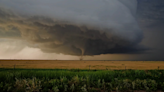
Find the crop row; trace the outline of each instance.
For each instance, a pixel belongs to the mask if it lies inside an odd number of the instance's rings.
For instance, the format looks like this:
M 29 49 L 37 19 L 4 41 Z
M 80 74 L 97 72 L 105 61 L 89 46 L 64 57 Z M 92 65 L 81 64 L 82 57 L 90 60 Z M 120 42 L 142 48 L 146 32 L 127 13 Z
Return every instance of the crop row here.
M 119 80 L 116 78 L 111 81 L 112 82 L 107 82 L 103 79 L 99 79 L 96 81 L 91 82 L 89 77 L 84 78 L 77 75 L 78 76 L 74 76 L 71 80 L 69 80 L 65 77 L 61 77 L 60 79 L 53 79 L 47 80 L 43 79 L 41 80 L 34 77 L 35 78 L 29 79 L 15 79 L 15 82 L 11 83 L 7 83 L 1 82 L 0 84 L 0 88 L 1 92 L 103 92 L 122 91 L 120 92 L 125 91 L 123 92 L 138 90 L 153 91 L 157 91 L 157 86 L 159 85 L 155 80 L 147 79 L 142 80 L 138 79 L 132 81 L 128 79 L 125 79 Z M 164 90 L 164 86 L 164 82 L 161 84 L 160 84 L 163 89 L 160 90 Z
M 142 90 L 149 91 L 164 90 L 164 70 L 151 70 L 147 71 L 141 70 L 128 70 L 102 71 L 98 71 L 78 70 L 40 70 L 32 69 L 28 70 L 24 69 L 14 69 L 16 70 L 9 69 L 3 70 L 5 69 L 0 69 L 0 90 L 3 92 L 54 92 L 100 92 L 123 91 L 128 92 L 126 91 Z

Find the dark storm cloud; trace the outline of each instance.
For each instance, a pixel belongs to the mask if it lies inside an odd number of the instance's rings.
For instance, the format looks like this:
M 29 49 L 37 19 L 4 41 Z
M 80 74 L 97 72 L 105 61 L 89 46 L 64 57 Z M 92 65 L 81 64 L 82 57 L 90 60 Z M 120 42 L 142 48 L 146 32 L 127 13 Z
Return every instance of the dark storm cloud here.
M 138 15 L 138 19 L 142 24 L 143 25 L 150 27 L 152 27 L 158 25 L 164 24 L 164 1 L 162 0 L 138 0 L 138 13 L 137 11 Z
M 164 36 L 163 37 L 164 31 L 164 1 L 162 0 L 138 0 L 137 18 L 139 24 L 144 33 L 144 38 L 142 42 L 140 43 L 142 44 L 149 48 L 152 48 L 146 54 L 142 54 L 134 56 L 133 59 L 134 60 L 164 60 L 163 54 L 164 50 L 164 40 L 163 42 Z
M 23 0 L 10 1 L 2 0 L 0 3 L 2 3 L 0 9 L 0 37 L 5 38 L 18 38 L 23 39 L 28 42 L 29 42 L 31 47 L 32 46 L 40 49 L 44 52 L 51 53 L 60 53 L 72 55 L 96 55 L 110 53 L 123 53 L 136 52 L 141 50 L 137 48 L 137 44 L 142 40 L 142 33 L 138 26 L 134 16 L 136 12 L 136 0 L 129 0 L 125 1 L 116 0 L 114 1 L 110 0 L 106 0 L 106 2 L 100 0 L 90 1 L 85 0 L 81 1 L 70 0 L 69 2 L 65 0 L 57 1 L 49 0 L 49 3 L 41 0 L 42 1 L 34 0 L 36 1 L 31 0 L 27 1 Z M 112 4 L 116 4 L 116 6 L 111 6 Z M 56 5 L 53 8 L 53 4 Z M 92 4 L 93 6 L 88 5 Z M 100 8 L 96 7 L 100 6 Z M 10 8 L 9 10 L 6 8 Z M 28 10 L 26 9 L 31 8 Z

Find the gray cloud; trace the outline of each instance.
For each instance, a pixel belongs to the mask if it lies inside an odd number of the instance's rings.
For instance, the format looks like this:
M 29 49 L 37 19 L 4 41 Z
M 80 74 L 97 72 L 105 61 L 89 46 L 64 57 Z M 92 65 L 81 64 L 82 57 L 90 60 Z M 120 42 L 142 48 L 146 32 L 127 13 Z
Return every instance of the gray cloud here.
M 60 53 L 72 55 L 96 55 L 110 53 L 126 53 L 140 51 L 137 45 L 143 38 L 142 32 L 138 26 L 135 17 L 137 5 L 137 0 L 128 0 L 124 1 L 118 0 L 89 0 L 91 1 L 85 0 L 81 1 L 73 0 L 50 0 L 46 1 L 42 0 L 14 0 L 16 1 L 10 0 L 0 0 L 0 38 L 12 38 L 23 39 L 27 42 L 29 46 L 41 49 L 43 52 L 52 53 Z
M 139 5 L 137 13 L 139 22 L 143 24 L 142 25 L 149 27 L 154 27 L 152 26 L 160 25 L 164 23 L 163 20 L 164 22 L 164 15 L 163 17 L 164 13 L 164 1 L 158 0 L 138 0 L 138 7 Z

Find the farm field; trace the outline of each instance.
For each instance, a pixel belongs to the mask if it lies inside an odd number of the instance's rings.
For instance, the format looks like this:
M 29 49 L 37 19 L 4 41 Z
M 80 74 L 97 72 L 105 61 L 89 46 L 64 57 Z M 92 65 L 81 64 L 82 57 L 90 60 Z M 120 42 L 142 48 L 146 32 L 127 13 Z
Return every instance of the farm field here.
M 92 70 L 79 70 L 75 69 L 69 70 L 63 69 L 65 70 L 59 69 L 0 69 L 0 88 L 1 92 L 163 92 L 164 90 L 164 70 L 96 70 L 98 71 Z
M 47 60 L 0 60 L 0 92 L 164 92 L 164 61 L 75 61 Z
M 81 61 L 75 60 L 77 61 L 72 61 L 64 60 L 66 61 L 56 60 L 0 60 L 0 68 L 16 68 L 33 69 L 98 69 L 110 69 L 114 70 L 127 69 L 134 69 L 145 70 L 158 69 L 164 69 L 164 61 Z

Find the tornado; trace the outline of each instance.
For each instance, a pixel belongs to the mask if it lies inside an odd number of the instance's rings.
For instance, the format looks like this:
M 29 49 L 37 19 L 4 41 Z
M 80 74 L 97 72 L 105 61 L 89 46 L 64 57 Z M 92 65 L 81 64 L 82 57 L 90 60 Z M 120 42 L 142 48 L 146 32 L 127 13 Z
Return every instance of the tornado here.
M 35 48 L 39 48 L 42 52 L 49 53 L 62 53 L 62 54 L 79 56 L 88 55 L 95 55 L 115 53 L 127 53 L 134 50 L 143 39 L 143 35 L 142 31 L 139 27 L 136 18 L 137 4 L 137 0 L 0 0 L 0 39 L 16 39 L 23 40 L 26 45 Z

